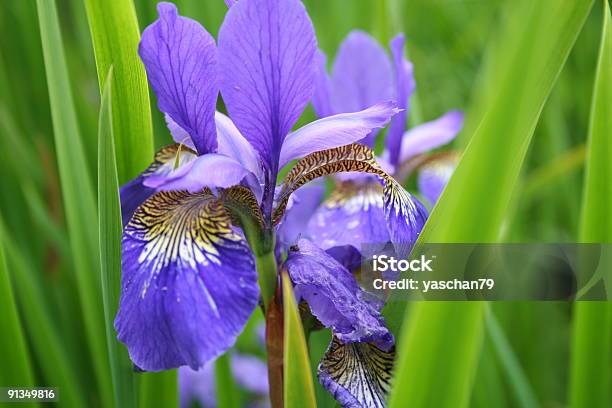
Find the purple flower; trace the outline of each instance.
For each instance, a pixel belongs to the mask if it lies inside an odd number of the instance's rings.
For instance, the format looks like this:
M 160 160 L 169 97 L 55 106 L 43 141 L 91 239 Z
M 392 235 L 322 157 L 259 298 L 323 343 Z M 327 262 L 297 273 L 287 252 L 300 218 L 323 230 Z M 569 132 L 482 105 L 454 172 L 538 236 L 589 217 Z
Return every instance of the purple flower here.
M 380 311 L 383 305 L 381 301 L 360 288 L 353 274 L 331 256 L 306 239 L 301 239 L 289 252 L 285 266 L 295 286 L 294 290 L 297 301 L 306 301 L 313 315 L 325 326 L 332 329 L 333 335 L 332 341 L 318 368 L 319 381 L 343 407 L 383 407 L 389 387 L 394 357 L 394 338 L 385 326 Z
M 404 37 L 401 33 L 390 42 L 392 60 L 375 40 L 361 30 L 350 33 L 341 45 L 334 63 L 331 78 L 327 74 L 325 68 L 325 55 L 318 53 L 317 87 L 312 102 L 317 114 L 322 117 L 390 98 L 396 98 L 402 111 L 393 117 L 385 141 L 385 151 L 379 161 L 399 175 L 402 165 L 414 157 L 451 141 L 462 127 L 463 115 L 457 111 L 452 111 L 435 120 L 415 127 L 406 131 L 407 116 L 409 109 L 409 99 L 415 88 L 412 64 L 403 57 Z M 351 174 L 347 176 L 335 177 L 338 187 L 331 195 L 314 213 L 309 222 L 306 235 L 326 249 L 339 246 L 368 244 L 400 241 L 401 252 L 406 252 L 415 241 L 427 217 L 427 212 L 423 205 L 403 190 L 399 193 L 409 195 L 406 201 L 413 204 L 392 212 L 384 210 L 389 208 L 384 201 L 382 189 L 373 177 L 361 174 Z M 443 173 L 429 171 L 419 179 L 419 191 L 433 205 L 452 173 L 452 169 Z M 371 134 L 360 142 L 372 145 L 375 135 Z M 411 218 L 411 222 L 405 223 L 406 218 Z M 448 161 L 444 168 L 449 170 Z
M 200 24 L 178 14 L 175 5 L 168 3 L 158 3 L 159 18 L 143 31 L 139 52 L 152 87 L 176 144 L 160 150 L 151 165 L 140 175 L 121 188 L 122 208 L 124 220 L 121 300 L 115 323 L 119 339 L 126 344 L 132 361 L 143 370 L 158 371 L 185 365 L 198 369 L 230 348 L 258 303 L 259 291 L 253 254 L 241 230 L 233 222 L 223 200 L 223 190 L 241 184 L 255 199 L 263 236 L 274 235 L 275 187 L 279 169 L 291 161 L 312 153 L 353 143 L 387 124 L 397 110 L 395 103 L 387 100 L 354 112 L 326 117 L 292 132 L 293 126 L 314 93 L 316 41 L 312 24 L 300 0 L 241 0 L 232 3 L 219 33 L 218 45 Z M 229 117 L 215 111 L 219 90 L 229 113 Z

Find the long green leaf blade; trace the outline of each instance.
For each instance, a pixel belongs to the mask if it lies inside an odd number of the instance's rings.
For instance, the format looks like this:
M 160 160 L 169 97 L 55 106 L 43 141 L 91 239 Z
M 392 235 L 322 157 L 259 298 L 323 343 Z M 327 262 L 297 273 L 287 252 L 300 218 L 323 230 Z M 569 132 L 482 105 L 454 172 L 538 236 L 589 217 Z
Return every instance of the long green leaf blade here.
M 454 174 L 432 213 L 419 239 L 420 242 L 494 242 L 498 240 L 515 185 L 540 112 L 590 10 L 592 2 L 561 2 L 548 0 L 536 2 L 512 2 L 511 14 L 506 22 L 505 28 L 495 45 L 500 51 L 486 78 L 487 106 Z M 429 302 L 416 305 L 416 310 L 404 318 L 404 303 L 391 301 L 385 313 L 391 327 L 398 330 L 403 320 L 409 323 L 404 325 L 398 344 L 397 378 L 390 398 L 390 407 L 410 406 L 464 407 L 468 404 L 482 336 L 484 303 L 459 303 Z M 424 395 L 423 390 L 437 390 Z M 431 348 L 429 341 L 439 346 Z
M 609 136 L 612 125 L 612 31 L 610 9 L 607 1 L 603 1 L 604 11 L 599 57 L 595 79 L 592 101 L 589 136 L 587 146 L 587 160 L 581 219 L 580 242 L 612 242 L 612 185 L 610 181 L 612 177 L 612 141 Z M 576 302 L 574 309 L 570 381 L 570 406 L 575 408 L 582 407 L 602 408 L 611 406 L 610 378 L 611 374 L 610 359 L 612 336 L 611 322 L 612 306 L 607 302 Z
M 231 356 L 229 352 L 227 352 L 215 360 L 215 391 L 218 405 L 222 407 L 233 408 L 237 408 L 241 407 L 241 392 L 234 378 L 231 367 Z
M 4 386 L 34 386 L 29 357 L 15 300 L 12 287 L 3 247 L 4 236 L 0 234 L 0 310 L 2 310 L 0 317 L 0 333 L 4 333 L 5 335 L 0 336 L 0 361 L 2 361 L 2 368 L 0 368 L 0 383 Z M 31 407 L 36 404 L 30 404 Z
M 125 347 L 116 338 L 113 322 L 118 308 L 121 284 L 121 244 L 122 224 L 116 163 L 115 158 L 112 109 L 112 67 L 103 91 L 100 111 L 98 139 L 98 192 L 99 224 L 102 293 L 103 297 L 107 340 L 115 401 L 116 407 L 136 407 L 136 394 L 134 388 L 135 382 L 132 365 Z
M 301 407 L 316 407 L 316 402 L 307 346 L 301 321 L 291 283 L 287 273 L 282 273 L 284 318 L 284 406 L 288 408 Z
M 142 171 L 150 163 L 153 153 L 153 139 L 150 104 L 146 74 L 137 54 L 137 49 L 140 36 L 136 14 L 132 0 L 86 0 L 86 9 L 95 53 L 100 91 L 102 92 L 111 64 L 114 68 L 113 85 L 115 96 L 112 101 L 113 119 L 113 126 L 115 138 L 119 182 L 124 183 Z
M 52 118 L 55 144 L 63 197 L 72 253 L 74 258 L 79 294 L 89 345 L 101 398 L 104 406 L 109 406 L 113 403 L 110 394 L 111 384 L 108 357 L 105 341 L 104 320 L 99 275 L 99 253 L 97 227 L 97 212 L 94 195 L 82 146 L 81 136 L 79 132 L 59 24 L 55 0 L 37 0 L 37 6 Z
M 35 270 L 28 264 L 24 255 L 11 241 L 4 241 L 10 269 L 15 272 L 11 275 L 14 279 L 15 293 L 24 316 L 23 322 L 32 344 L 32 349 L 45 379 L 61 390 L 61 399 L 63 407 L 80 408 L 86 406 L 83 387 L 75 373 L 74 367 L 70 365 L 69 351 L 65 348 L 53 323 L 53 317 L 49 310 L 41 285 L 35 276 Z M 4 222 L 0 217 L 0 236 L 5 237 L 7 232 Z

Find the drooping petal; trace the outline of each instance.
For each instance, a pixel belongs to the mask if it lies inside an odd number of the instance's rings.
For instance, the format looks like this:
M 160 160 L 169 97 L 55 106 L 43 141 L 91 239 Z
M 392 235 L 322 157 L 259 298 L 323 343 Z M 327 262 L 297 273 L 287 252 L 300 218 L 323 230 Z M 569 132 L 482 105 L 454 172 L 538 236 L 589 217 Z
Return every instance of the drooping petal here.
M 344 344 L 334 337 L 318 368 L 318 379 L 325 389 L 329 391 L 343 408 L 384 408 L 387 395 L 391 387 L 392 373 L 395 355 L 395 348 L 385 351 L 370 343 L 354 343 Z
M 383 193 L 382 188 L 378 182 L 373 180 L 363 183 L 344 182 L 339 185 L 319 208 L 313 214 L 308 224 L 307 235 L 323 249 L 328 249 L 333 247 L 350 245 L 361 251 L 362 244 L 376 244 L 389 242 L 390 238 L 386 223 L 383 205 Z
M 151 188 L 155 188 L 158 191 L 173 191 L 186 190 L 190 192 L 196 192 L 201 190 L 206 187 L 211 188 L 218 187 L 225 188 L 238 185 L 241 181 L 249 172 L 242 164 L 233 159 L 221 154 L 207 154 L 198 157 L 187 164 L 178 168 L 167 175 L 161 176 L 154 175 L 148 178 L 144 181 L 144 185 Z
M 196 21 L 178 15 L 174 4 L 162 2 L 157 5 L 159 19 L 144 30 L 138 52 L 145 66 L 149 80 L 157 96 L 159 109 L 170 116 L 191 138 L 200 154 L 215 152 L 216 142 L 214 115 L 218 93 L 217 70 L 217 52 L 214 40 L 206 30 Z
M 218 153 L 225 155 L 239 162 L 248 170 L 255 175 L 260 182 L 263 182 L 262 168 L 258 154 L 240 132 L 230 118 L 220 112 L 216 112 L 215 119 L 217 131 L 218 149 Z
M 233 6 L 238 0 L 224 0 L 228 8 Z
M 277 236 L 279 243 L 283 248 L 287 248 L 296 242 L 300 236 L 307 236 L 307 225 L 312 215 L 321 202 L 325 191 L 325 187 L 323 183 L 315 183 L 313 182 L 297 190 L 292 196 L 292 201 L 285 214 L 285 218 L 278 227 Z
M 393 244 L 398 255 L 403 258 L 408 256 L 422 229 L 428 217 L 428 211 L 422 203 L 408 192 L 393 179 L 385 184 L 384 191 L 384 207 L 387 227 L 389 231 L 390 239 Z
M 180 149 L 179 159 L 177 164 L 177 154 L 179 151 L 179 144 L 173 144 L 160 149 L 156 154 L 153 163 L 146 168 L 139 176 L 124 185 L 120 189 L 122 218 L 123 226 L 127 225 L 135 210 L 148 198 L 155 193 L 155 189 L 145 185 L 146 180 L 151 177 L 164 177 L 172 173 L 176 164 L 179 167 L 185 165 L 197 157 L 194 151 L 187 148 Z
M 438 119 L 422 124 L 411 129 L 404 134 L 401 147 L 399 162 L 403 162 L 417 155 L 448 143 L 455 138 L 455 137 L 462 128 L 464 116 L 462 112 L 458 111 L 450 111 Z
M 370 36 L 366 33 L 361 31 L 352 31 L 340 46 L 333 68 L 332 77 L 332 109 L 338 113 L 359 111 L 380 102 L 394 99 L 393 81 L 392 83 L 393 73 L 390 61 L 384 49 Z M 374 138 L 375 132 L 364 140 L 364 144 L 371 145 Z
M 316 113 L 319 118 L 323 118 L 331 115 L 335 113 L 332 108 L 331 103 L 331 80 L 327 72 L 327 57 L 323 52 L 319 50 L 316 55 L 315 91 L 311 102 Z
M 395 83 L 398 108 L 403 109 L 392 120 L 386 138 L 386 145 L 390 155 L 389 159 L 393 165 L 397 165 L 399 158 L 403 134 L 405 130 L 409 107 L 409 98 L 416 86 L 413 74 L 413 67 L 411 63 L 404 58 L 404 35 L 400 34 L 391 41 L 390 46 L 392 52 L 395 75 Z
M 122 286 L 119 310 L 115 322 L 119 340 L 126 344 L 132 361 L 145 371 L 158 371 L 185 365 L 197 369 L 232 346 L 257 304 L 259 293 L 253 256 L 244 239 L 232 229 L 229 216 L 219 201 L 208 191 L 192 194 L 184 192 L 157 193 L 139 207 L 124 231 L 122 246 Z
M 374 342 L 384 349 L 389 349 L 394 343 L 393 336 L 384 325 L 384 322 L 379 310 L 368 300 L 369 296 L 359 286 L 353 275 L 332 257 L 308 240 L 302 238 L 289 252 L 285 265 L 295 286 L 296 298 L 305 300 L 309 306 L 312 313 L 322 324 L 331 329 L 342 342 L 359 342 L 363 341 Z
M 292 193 L 308 182 L 323 176 L 344 172 L 360 172 L 375 175 L 383 185 L 383 207 L 390 240 L 401 254 L 408 255 L 405 251 L 410 249 L 416 240 L 427 218 L 427 212 L 424 206 L 404 189 L 396 180 L 383 170 L 377 162 L 373 150 L 363 144 L 352 144 L 331 149 L 315 152 L 303 158 L 296 163 L 284 178 L 276 202 L 273 214 L 273 222 L 276 224 L 281 221 L 285 210 Z
M 280 155 L 280 168 L 292 160 L 305 156 L 313 152 L 337 147 L 357 142 L 365 137 L 375 129 L 384 127 L 394 115 L 399 112 L 394 101 L 388 101 L 376 104 L 362 111 L 350 113 L 344 113 L 327 117 L 308 124 L 290 134 L 286 139 L 282 147 Z
M 312 23 L 301 1 L 297 0 L 240 0 L 230 8 L 219 33 L 220 80 L 222 95 L 232 119 L 240 131 L 259 153 L 267 168 L 276 174 L 280 150 L 284 139 L 313 95 L 314 84 L 316 40 Z
M 419 191 L 423 197 L 425 197 L 432 207 L 438 199 L 452 175 L 458 163 L 459 157 L 455 154 L 450 154 L 427 163 L 420 168 L 417 181 Z

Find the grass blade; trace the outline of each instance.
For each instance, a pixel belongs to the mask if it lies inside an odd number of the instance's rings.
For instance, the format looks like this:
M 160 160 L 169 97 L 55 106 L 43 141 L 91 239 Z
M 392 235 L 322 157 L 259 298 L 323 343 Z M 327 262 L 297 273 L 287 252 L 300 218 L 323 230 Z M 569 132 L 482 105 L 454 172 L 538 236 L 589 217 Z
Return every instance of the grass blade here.
M 547 0 L 538 2 L 513 2 L 511 12 L 504 29 L 495 46 L 500 50 L 493 66 L 487 68 L 488 104 L 453 176 L 433 211 L 420 237 L 420 242 L 494 242 L 498 239 L 523 161 L 542 108 L 561 69 L 591 8 L 592 2 L 561 2 Z M 468 405 L 472 380 L 478 360 L 479 345 L 482 340 L 484 302 L 460 303 L 428 302 L 417 305 L 413 315 L 405 318 L 406 324 L 398 341 L 398 356 L 397 377 L 390 399 L 390 407 L 410 406 L 463 407 Z M 391 327 L 397 330 L 404 319 L 405 302 L 390 302 L 385 314 Z
M 137 49 L 140 36 L 135 9 L 132 0 L 86 0 L 86 9 L 95 53 L 99 84 L 101 94 L 111 65 L 114 67 L 113 84 L 115 95 L 112 102 L 113 120 L 119 181 L 122 184 L 138 174 L 150 163 L 153 153 L 153 139 L 150 104 L 146 74 L 137 54 Z
M 486 314 L 486 328 L 498 358 L 504 368 L 510 384 L 514 390 L 519 404 L 523 408 L 536 408 L 540 406 L 537 400 L 514 352 L 500 325 L 492 311 L 488 310 Z
M 119 302 L 121 283 L 121 245 L 122 223 L 114 145 L 112 110 L 111 106 L 112 100 L 111 92 L 113 75 L 111 66 L 103 92 L 100 111 L 98 139 L 98 191 L 99 223 L 101 277 L 107 340 L 115 401 L 116 407 L 136 407 L 136 398 L 133 369 L 125 346 L 117 340 L 113 324 Z
M 389 402 L 389 407 L 466 407 L 469 401 L 471 386 L 478 360 L 477 356 L 482 342 L 483 320 L 484 306 L 479 302 L 457 302 L 453 304 L 442 302 L 419 302 L 411 310 L 411 320 L 406 325 L 407 329 L 401 340 L 393 388 Z
M 231 366 L 231 354 L 227 352 L 215 360 L 215 390 L 218 407 L 237 408 L 241 407 L 241 391 L 235 381 Z
M 139 399 L 139 406 L 143 408 L 156 407 L 177 407 L 179 402 L 178 393 L 178 389 L 177 370 L 168 370 L 160 372 L 147 372 L 139 374 L 139 386 L 140 390 Z
M 3 361 L 0 371 L 0 385 L 5 386 L 34 386 L 29 357 L 13 293 L 9 271 L 6 264 L 3 246 L 4 236 L 0 234 L 0 309 L 2 313 L 0 317 L 0 333 L 5 333 L 6 335 L 0 336 L 0 361 Z
M 612 142 L 609 137 L 612 126 L 612 33 L 610 9 L 607 1 L 603 1 L 604 11 L 600 49 L 592 100 L 590 126 L 587 147 L 587 159 L 580 233 L 580 242 L 612 242 L 612 215 L 610 211 L 612 204 L 612 186 L 610 182 L 612 175 Z M 576 302 L 574 308 L 573 337 L 572 346 L 570 380 L 570 407 L 609 407 L 612 403 L 610 389 L 610 378 L 611 374 L 610 359 L 612 336 L 611 324 L 612 306 L 607 302 Z
M 288 408 L 299 407 L 316 407 L 316 401 L 310 365 L 308 350 L 301 321 L 291 283 L 287 273 L 283 272 L 282 276 L 283 292 L 284 318 L 284 406 Z
M 64 346 L 53 323 L 54 320 L 47 303 L 41 286 L 35 276 L 35 270 L 28 264 L 24 255 L 9 241 L 4 241 L 7 257 L 14 281 L 16 297 L 20 304 L 23 315 L 23 320 L 28 336 L 32 343 L 32 349 L 47 384 L 58 387 L 61 391 L 61 407 L 80 408 L 87 406 L 82 385 L 75 373 L 74 367 L 71 366 L 68 351 Z M 0 217 L 0 236 L 5 238 L 7 230 L 2 219 Z
M 111 384 L 107 350 L 105 343 L 104 319 L 100 283 L 98 279 L 99 268 L 97 222 L 97 214 L 94 195 L 84 154 L 76 117 L 58 19 L 55 0 L 37 0 L 37 6 L 52 117 L 56 153 L 60 176 L 63 201 L 66 215 L 72 254 L 74 258 L 79 294 L 93 364 L 103 406 L 111 406 L 112 402 L 110 395 Z

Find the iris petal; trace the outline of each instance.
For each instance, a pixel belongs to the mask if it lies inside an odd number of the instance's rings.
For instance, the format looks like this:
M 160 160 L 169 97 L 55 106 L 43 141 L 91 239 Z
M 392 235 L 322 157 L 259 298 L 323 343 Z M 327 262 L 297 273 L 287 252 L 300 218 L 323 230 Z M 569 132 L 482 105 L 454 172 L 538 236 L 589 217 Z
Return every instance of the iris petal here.
M 464 116 L 462 112 L 458 111 L 450 111 L 439 118 L 429 122 L 424 123 L 409 130 L 403 136 L 399 161 L 401 163 L 417 155 L 441 146 L 452 141 L 462 128 Z
M 433 206 L 435 204 L 451 177 L 458 163 L 459 157 L 455 154 L 450 154 L 427 163 L 420 168 L 417 182 L 418 184 L 419 191 L 428 201 Z
M 162 2 L 157 5 L 159 19 L 145 29 L 139 47 L 139 54 L 145 66 L 149 80 L 157 96 L 159 109 L 170 116 L 174 122 L 189 135 L 200 154 L 216 151 L 216 137 L 214 121 L 214 114 L 218 93 L 217 70 L 217 52 L 214 40 L 208 32 L 196 21 L 178 15 L 175 4 Z
M 397 165 L 399 158 L 402 138 L 406 125 L 409 103 L 409 98 L 415 88 L 415 81 L 413 75 L 413 67 L 411 63 L 404 58 L 404 35 L 400 34 L 392 40 L 390 45 L 393 57 L 393 61 L 395 74 L 395 83 L 398 108 L 403 109 L 392 120 L 385 142 L 390 156 L 390 161 L 393 165 Z
M 339 185 L 322 205 L 317 209 L 308 223 L 307 234 L 311 239 L 324 249 L 340 246 L 351 245 L 360 251 L 362 244 L 385 243 L 390 240 L 385 218 L 382 189 L 377 181 L 368 181 L 363 183 L 344 182 Z
M 370 343 L 355 343 L 343 344 L 338 338 L 334 337 L 318 368 L 318 375 L 320 383 L 329 391 L 343 408 L 384 408 L 387 394 L 391 386 L 391 375 L 395 354 L 394 348 L 385 351 Z
M 388 101 L 376 104 L 358 112 L 344 113 L 326 117 L 308 124 L 288 135 L 282 147 L 280 155 L 280 167 L 295 159 L 302 157 L 314 152 L 346 145 L 359 141 L 376 129 L 383 128 L 398 111 L 395 102 Z
M 238 129 L 260 154 L 267 168 L 275 173 L 278 166 L 278 159 L 283 141 L 313 95 L 314 84 L 316 40 L 312 23 L 301 1 L 297 0 L 240 0 L 229 9 L 219 33 L 219 54 L 221 91 L 229 113 Z
M 253 256 L 244 239 L 233 230 L 230 220 L 221 203 L 208 190 L 195 194 L 185 192 L 157 193 L 140 206 L 125 229 L 122 244 L 122 287 L 119 311 L 115 321 L 118 338 L 126 344 L 132 361 L 139 367 L 148 371 L 158 371 L 185 365 L 197 369 L 232 346 L 257 304 L 259 292 Z
M 342 342 L 356 342 L 365 341 L 374 342 L 383 348 L 388 349 L 394 344 L 393 336 L 384 325 L 383 319 L 378 308 L 379 304 L 372 302 L 372 298 L 360 288 L 354 276 L 345 268 L 327 253 L 306 239 L 301 239 L 290 251 L 285 265 L 295 286 L 296 298 L 305 300 L 314 316 L 325 326 L 331 329 Z
M 333 66 L 332 79 L 332 109 L 337 113 L 359 111 L 377 103 L 393 99 L 394 93 L 392 80 L 393 76 L 392 65 L 384 49 L 370 36 L 366 33 L 361 31 L 352 31 L 340 46 Z M 364 144 L 372 145 L 375 133 L 374 132 L 364 140 Z
M 153 163 L 148 166 L 139 176 L 127 183 L 120 188 L 122 219 L 124 228 L 128 223 L 136 209 L 148 198 L 157 191 L 156 189 L 146 185 L 146 181 L 151 177 L 164 177 L 173 172 L 176 165 L 179 167 L 185 165 L 196 158 L 195 152 L 185 147 L 180 149 L 179 160 L 177 164 L 176 158 L 179 151 L 179 144 L 173 144 L 160 149 L 156 154 Z
M 331 80 L 327 72 L 327 57 L 323 52 L 319 50 L 316 55 L 315 91 L 311 102 L 316 114 L 320 119 L 331 115 L 335 113 L 331 106 Z

